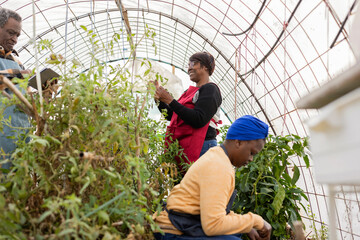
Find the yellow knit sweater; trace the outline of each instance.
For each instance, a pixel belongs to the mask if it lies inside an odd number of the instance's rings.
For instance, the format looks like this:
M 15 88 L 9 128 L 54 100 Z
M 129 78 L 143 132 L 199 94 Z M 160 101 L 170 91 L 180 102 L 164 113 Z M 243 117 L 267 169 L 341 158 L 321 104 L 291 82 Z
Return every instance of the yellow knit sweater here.
M 251 213 L 243 214 L 245 215 L 235 214 L 232 210 L 227 216 L 225 209 L 234 190 L 235 184 L 235 172 L 230 160 L 221 147 L 213 147 L 192 165 L 180 183 L 172 189 L 167 200 L 167 208 L 176 211 L 196 215 L 201 214 L 201 221 L 203 230 L 207 236 L 226 235 L 250 232 L 252 228 L 259 230 L 263 228 L 264 222 L 261 216 Z M 155 212 L 154 216 L 156 221 L 164 232 L 180 235 L 183 234 L 175 228 L 171 223 L 169 219 L 166 211 L 162 211 L 159 215 Z

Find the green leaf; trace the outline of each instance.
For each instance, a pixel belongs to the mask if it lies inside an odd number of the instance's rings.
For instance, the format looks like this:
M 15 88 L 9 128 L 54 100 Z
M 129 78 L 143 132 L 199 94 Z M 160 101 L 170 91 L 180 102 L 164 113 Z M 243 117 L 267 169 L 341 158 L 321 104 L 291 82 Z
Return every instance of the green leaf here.
M 144 72 L 144 76 L 146 76 L 150 73 L 151 69 L 150 68 L 148 69 Z
M 303 193 L 303 190 L 299 188 L 291 188 L 289 191 L 289 193 L 294 194 L 299 194 Z
M 279 214 L 280 210 L 282 207 L 283 201 L 285 198 L 285 190 L 282 185 L 279 185 L 278 189 L 273 202 L 272 201 L 272 206 L 274 210 L 274 214 L 277 215 Z
M 49 210 L 45 212 L 37 219 L 37 223 L 40 223 L 44 220 L 50 215 L 53 213 L 51 212 L 53 211 Z
M 311 167 L 310 166 L 309 159 L 308 155 L 304 155 L 306 156 L 303 156 L 303 158 L 305 162 L 307 168 Z
M 110 221 L 109 215 L 107 214 L 108 213 L 102 210 L 101 210 L 97 212 L 98 217 L 104 221 L 105 222 L 109 223 Z
M 6 191 L 6 187 L 0 185 L 0 192 L 2 192 Z
M 294 221 L 301 220 L 301 217 L 297 210 L 298 209 L 291 208 L 291 207 L 288 209 L 290 213 L 290 222 L 293 223 Z
M 303 191 L 300 193 L 303 198 L 307 200 L 305 201 L 309 201 L 307 196 Z
M 144 154 L 147 154 L 149 149 L 149 145 L 146 143 L 144 143 L 143 150 Z
M 114 173 L 104 169 L 103 171 L 109 176 L 112 178 L 117 178 L 117 175 Z
M 293 146 L 293 150 L 298 153 L 301 152 L 302 148 L 303 149 L 301 144 L 299 143 L 294 143 Z
M 84 30 L 87 31 L 87 30 L 86 26 L 82 25 L 79 26 Z
M 295 185 L 298 180 L 300 175 L 299 169 L 295 164 L 293 169 L 294 171 L 293 177 L 291 181 L 292 185 Z
M 308 147 L 308 137 L 305 137 L 303 141 L 303 145 L 304 147 Z
M 292 181 L 292 179 L 289 174 L 285 173 L 283 175 L 284 180 L 289 183 L 293 182 Z
M 272 219 L 273 215 L 273 211 L 272 210 L 268 210 L 266 213 L 266 217 L 269 219 Z
M 2 194 L 0 194 L 0 210 L 2 210 L 4 208 L 6 201 Z
M 76 233 L 75 230 L 75 229 L 68 228 L 70 229 L 66 229 L 60 232 L 58 235 L 60 237 L 71 234 L 72 233 Z
M 36 145 L 41 145 L 45 147 L 48 146 L 50 146 L 49 142 L 47 140 L 39 138 L 35 139 L 34 138 L 32 142 L 31 143 L 31 144 Z
M 44 137 L 46 138 L 46 140 L 54 142 L 56 144 L 61 145 L 61 142 L 57 139 L 55 137 L 48 135 Z
M 276 185 L 274 183 L 266 182 L 260 182 L 257 184 L 265 185 L 266 186 L 273 187 Z
M 86 182 L 81 189 L 79 193 L 82 194 L 84 190 L 88 187 L 91 182 L 90 178 L 88 177 L 86 177 L 87 181 Z
M 266 188 L 264 187 L 260 189 L 260 193 L 266 194 L 274 192 L 272 191 L 274 190 L 270 188 Z

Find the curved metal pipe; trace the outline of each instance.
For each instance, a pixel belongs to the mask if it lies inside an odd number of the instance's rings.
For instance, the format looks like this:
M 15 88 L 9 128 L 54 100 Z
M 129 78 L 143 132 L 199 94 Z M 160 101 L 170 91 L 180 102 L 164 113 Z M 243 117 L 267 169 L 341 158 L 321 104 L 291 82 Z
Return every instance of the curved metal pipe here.
M 243 34 L 247 32 L 251 29 L 252 29 L 259 17 L 261 12 L 265 5 L 266 1 L 267 0 L 264 0 L 256 16 L 255 17 L 255 18 L 252 23 L 247 29 L 240 33 L 234 34 L 228 33 L 224 33 L 223 31 L 223 35 L 230 36 L 238 36 Z

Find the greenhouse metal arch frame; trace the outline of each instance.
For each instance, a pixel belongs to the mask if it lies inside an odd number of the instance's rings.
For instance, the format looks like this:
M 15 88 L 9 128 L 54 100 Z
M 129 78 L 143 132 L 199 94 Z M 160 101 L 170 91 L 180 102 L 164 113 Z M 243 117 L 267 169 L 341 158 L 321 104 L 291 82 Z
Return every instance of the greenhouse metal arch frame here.
M 239 32 L 249 26 L 257 13 L 263 1 L 238 1 L 184 1 L 162 1 L 122 1 L 129 14 L 130 26 L 139 34 L 145 23 L 158 24 L 159 36 L 158 42 L 159 54 L 155 57 L 148 52 L 147 46 L 138 46 L 137 55 L 146 57 L 175 66 L 184 71 L 190 50 L 208 50 L 216 57 L 217 69 L 212 78 L 220 87 L 224 95 L 223 111 L 230 120 L 235 119 L 234 106 L 234 95 L 239 97 L 238 106 L 241 114 L 253 114 L 269 122 L 274 134 L 282 134 L 295 133 L 301 136 L 308 135 L 303 121 L 317 114 L 317 112 L 296 109 L 295 104 L 296 100 L 316 87 L 320 86 L 353 63 L 349 50 L 348 39 L 349 26 L 345 25 L 341 32 L 342 37 L 332 49 L 326 43 L 330 43 L 338 32 L 341 22 L 348 13 L 353 1 L 344 2 L 342 6 L 338 6 L 335 1 L 315 1 L 311 3 L 303 1 L 294 17 L 293 22 L 288 25 L 282 39 L 265 61 L 255 72 L 241 77 L 242 73 L 254 66 L 275 40 L 298 1 L 268 1 L 250 32 L 242 37 L 223 37 L 221 32 Z M 123 26 L 123 18 L 113 1 L 58 1 L 51 6 L 41 7 L 42 1 L 36 1 L 39 16 L 50 18 L 49 12 L 56 9 L 68 11 L 76 15 L 77 5 L 90 6 L 90 11 L 83 9 L 86 13 L 55 24 L 48 22 L 49 27 L 44 29 L 38 38 L 53 38 L 58 52 L 68 51 L 66 58 L 81 56 L 83 65 L 87 65 L 86 54 L 81 54 L 80 48 L 90 50 L 81 35 L 79 25 L 87 25 L 103 35 L 109 30 L 104 21 L 108 21 L 113 31 Z M 358 216 L 350 211 L 351 209 L 360 211 L 358 188 L 354 187 L 339 186 L 339 194 L 337 199 L 338 215 L 337 228 L 342 239 L 356 239 L 360 237 Z M 329 222 L 326 217 L 326 195 L 323 187 L 316 184 L 311 171 L 307 171 L 300 163 L 305 188 L 310 200 L 312 210 L 319 219 L 314 221 L 320 224 Z M 21 47 L 20 55 L 26 66 L 30 67 L 34 65 L 31 45 L 19 43 Z M 31 20 L 28 9 L 32 1 L 20 1 L 22 5 L 15 9 L 21 12 L 25 23 Z M 189 13 L 189 19 L 213 19 L 217 21 L 202 21 L 203 25 L 181 18 L 181 13 Z M 316 20 L 311 24 L 306 25 L 309 19 L 315 18 L 322 6 L 325 20 Z M 331 57 L 338 53 L 340 58 L 349 60 L 342 65 L 334 66 L 338 63 Z M 237 49 L 241 62 L 238 71 L 234 65 Z M 212 36 L 207 35 L 200 27 L 209 24 Z M 316 31 L 326 34 L 328 39 L 317 40 Z M 64 37 L 64 29 L 67 24 L 75 28 Z M 188 44 L 180 45 L 181 36 L 186 36 L 187 30 Z M 326 28 L 326 24 L 337 27 L 327 32 L 320 30 Z M 241 80 L 234 89 L 235 72 Z M 4 1 L 1 6 L 13 8 L 9 1 Z M 221 38 L 223 45 L 230 45 L 229 49 L 224 49 L 217 39 Z M 186 46 L 185 52 L 180 51 L 175 45 Z M 44 54 L 40 59 L 40 64 L 46 67 Z M 119 45 L 118 48 L 119 54 L 127 48 Z M 114 61 L 103 56 L 104 63 Z M 285 10 L 279 14 L 280 9 L 272 6 L 281 6 Z M 303 31 L 305 36 L 297 35 L 299 29 Z M 311 53 L 304 50 L 311 47 L 315 50 Z M 181 52 L 183 56 L 174 56 L 174 52 Z M 169 19 L 169 23 L 162 21 L 162 17 Z M 239 5 L 245 8 L 234 11 Z M 56 38 L 50 35 L 56 31 Z M 72 41 L 78 45 L 72 47 Z M 87 17 L 91 20 L 82 22 Z M 166 43 L 172 39 L 174 43 Z M 102 19 L 101 15 L 108 15 Z M 25 35 L 30 36 L 26 30 Z M 175 31 L 170 31 L 172 26 Z M 28 55 L 23 58 L 24 53 Z M 315 30 L 311 31 L 312 26 Z
M 127 9 L 127 11 L 132 11 L 147 12 L 157 14 L 160 16 L 163 16 L 175 21 L 176 22 L 181 24 L 190 30 L 197 34 L 207 43 L 213 48 L 217 51 L 217 53 L 223 57 L 228 65 L 235 71 L 236 71 L 234 64 L 232 64 L 228 58 L 222 54 L 221 50 L 220 50 L 204 36 L 198 31 L 179 19 L 166 14 L 160 12 L 147 9 Z M 83 18 L 89 17 L 92 15 L 102 14 L 107 12 L 120 11 L 117 9 L 111 9 L 109 10 L 104 10 L 92 13 L 90 13 L 70 19 L 66 22 L 61 23 L 42 33 L 37 36 L 36 40 L 44 38 L 45 40 L 47 34 L 53 31 L 57 31 L 58 28 Z M 259 107 L 261 112 L 262 112 L 266 119 L 270 124 L 270 126 L 274 134 L 276 135 L 276 132 L 272 125 L 270 120 L 267 115 L 260 103 L 245 80 L 239 71 L 237 74 L 248 90 L 253 98 L 254 98 L 256 103 Z M 28 43 L 20 48 L 18 52 L 20 53 L 24 50 L 30 51 L 26 48 L 32 44 Z M 179 66 L 175 66 L 185 72 L 186 70 Z M 216 77 L 215 82 L 219 83 L 220 81 Z M 227 113 L 223 110 L 225 115 L 231 120 L 227 115 Z M 219 79 L 223 79 L 224 73 Z M 160 60 L 155 60 L 160 62 L 162 60 L 158 59 Z M 171 62 L 167 64 L 173 65 Z M 68 39 L 69 42 L 72 39 Z M 64 49 L 58 49 L 62 51 Z M 108 62 L 113 62 L 113 60 Z

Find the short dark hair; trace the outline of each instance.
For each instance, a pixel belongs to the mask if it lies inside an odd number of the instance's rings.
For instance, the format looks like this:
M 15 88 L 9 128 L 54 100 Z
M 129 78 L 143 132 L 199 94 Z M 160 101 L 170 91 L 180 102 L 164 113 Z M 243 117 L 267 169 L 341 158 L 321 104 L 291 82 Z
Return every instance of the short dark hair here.
M 4 8 L 0 8 L 0 27 L 2 28 L 8 22 L 9 18 L 14 18 L 16 21 L 21 22 L 22 20 L 21 16 L 19 14 L 12 10 Z
M 196 61 L 200 62 L 201 66 L 205 66 L 208 70 L 209 74 L 210 77 L 214 71 L 215 67 L 215 62 L 214 58 L 210 53 L 206 52 L 197 52 L 190 57 L 189 61 Z

